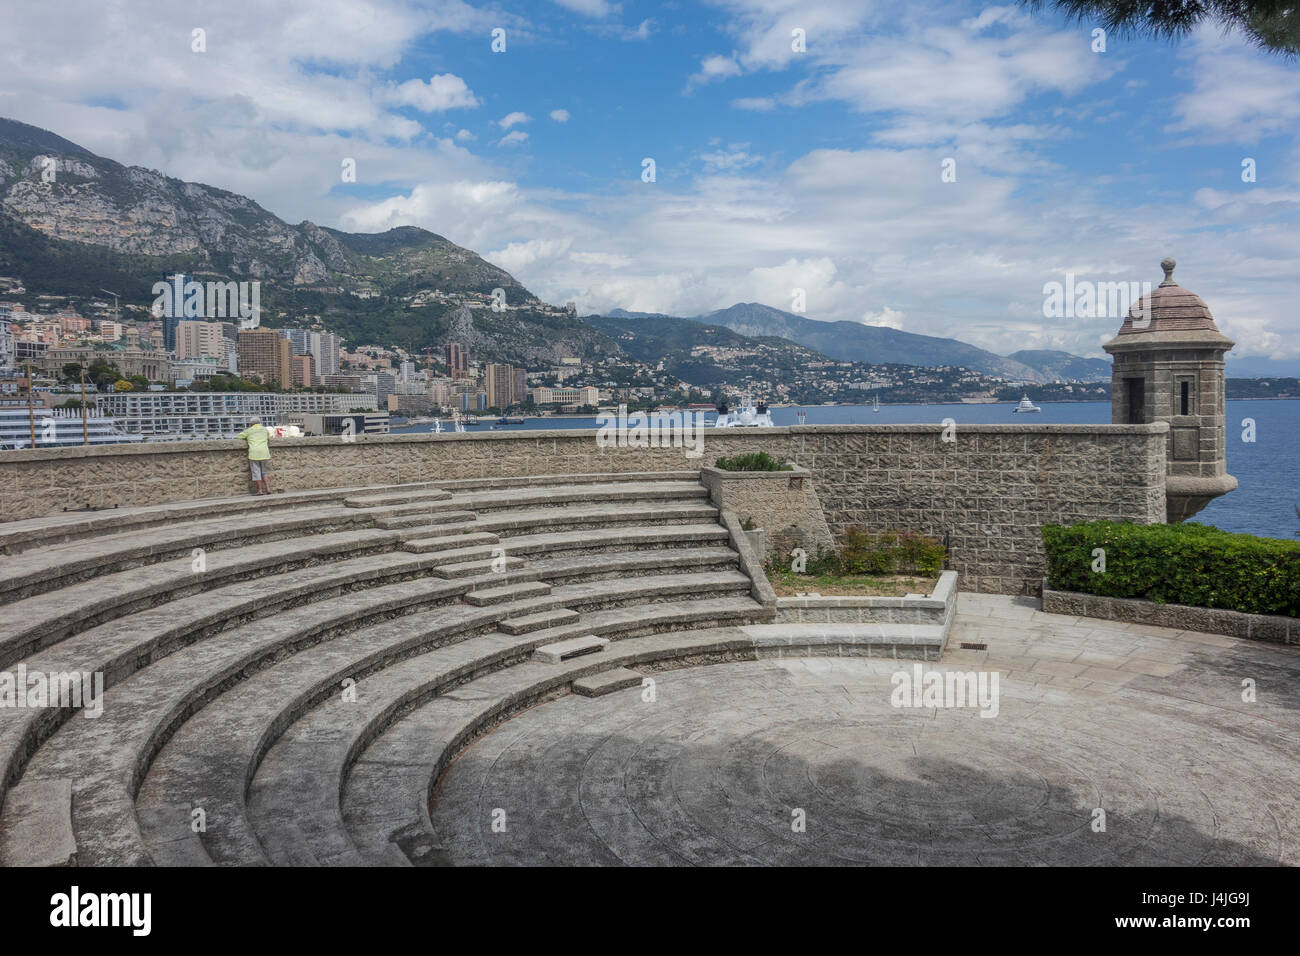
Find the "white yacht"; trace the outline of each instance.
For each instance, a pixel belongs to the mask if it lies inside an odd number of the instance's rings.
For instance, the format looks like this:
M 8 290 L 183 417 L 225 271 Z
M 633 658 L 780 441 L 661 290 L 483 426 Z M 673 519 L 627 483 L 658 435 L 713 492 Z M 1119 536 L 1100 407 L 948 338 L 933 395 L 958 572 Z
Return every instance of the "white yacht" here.
M 1022 397 L 1020 403 L 1013 409 L 1013 413 L 1034 413 L 1041 412 L 1041 407 L 1034 405 L 1029 399 L 1026 392 Z
M 25 403 L 0 406 L 0 449 L 15 450 L 32 447 L 32 421 L 34 417 L 35 448 L 76 447 L 84 444 L 95 445 L 142 442 L 143 435 L 125 433 L 113 418 L 102 416 L 92 411 L 88 412 L 84 430 L 81 410 L 37 408 L 32 415 Z
M 879 398 L 878 393 L 873 396 L 872 411 L 876 413 L 879 413 L 881 409 L 881 406 Z
M 774 427 L 774 423 L 765 403 L 760 401 L 755 407 L 748 393 L 743 396 L 740 410 L 733 412 L 729 412 L 725 403 L 720 404 L 718 408 L 719 415 L 714 423 L 714 427 Z

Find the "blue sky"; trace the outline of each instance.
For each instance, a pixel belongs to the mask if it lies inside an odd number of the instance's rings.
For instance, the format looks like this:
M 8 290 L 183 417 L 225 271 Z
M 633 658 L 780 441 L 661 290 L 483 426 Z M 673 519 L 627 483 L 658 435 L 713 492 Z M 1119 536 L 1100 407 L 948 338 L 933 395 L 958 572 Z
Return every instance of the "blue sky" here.
M 1118 318 L 1045 319 L 1043 285 L 1052 281 L 1160 281 L 1159 259 L 1176 256 L 1179 281 L 1203 296 L 1254 368 L 1300 369 L 1296 304 L 1300 257 L 1300 66 L 1259 52 L 1210 26 L 1177 45 L 1108 36 L 1104 53 L 1093 51 L 1092 27 L 1009 4 L 759 0 L 659 4 L 594 0 L 500 4 L 336 0 L 181 4 L 70 2 L 0 13 L 0 31 L 13 39 L 0 54 L 0 114 L 46 127 L 107 156 L 245 193 L 282 217 L 366 232 L 412 223 L 435 231 L 498 262 L 541 296 L 592 311 L 617 307 L 691 315 L 754 299 L 788 310 L 794 289 L 805 290 L 809 318 L 857 321 L 961 338 L 1003 353 L 1030 346 L 1095 355 Z M 358 182 L 339 181 L 344 158 L 357 160 Z M 191 51 L 192 29 L 206 30 L 206 52 Z M 656 182 L 640 179 L 645 157 L 656 160 Z M 941 182 L 943 160 L 955 160 L 956 182 Z M 490 50 L 496 28 L 506 30 L 506 52 Z M 806 31 L 806 51 L 790 48 L 794 28 Z M 1256 182 L 1242 182 L 1241 162 L 1255 162 Z

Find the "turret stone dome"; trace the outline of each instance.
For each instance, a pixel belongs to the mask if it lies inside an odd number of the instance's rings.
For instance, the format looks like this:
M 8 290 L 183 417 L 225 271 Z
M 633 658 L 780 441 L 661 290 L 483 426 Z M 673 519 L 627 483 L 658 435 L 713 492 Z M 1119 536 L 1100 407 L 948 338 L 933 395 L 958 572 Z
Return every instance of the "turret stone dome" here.
M 1118 335 L 1205 330 L 1219 332 L 1207 305 L 1200 297 L 1179 285 L 1172 277 L 1176 262 L 1171 258 L 1166 258 L 1160 263 L 1166 277 L 1152 292 L 1133 303 Z

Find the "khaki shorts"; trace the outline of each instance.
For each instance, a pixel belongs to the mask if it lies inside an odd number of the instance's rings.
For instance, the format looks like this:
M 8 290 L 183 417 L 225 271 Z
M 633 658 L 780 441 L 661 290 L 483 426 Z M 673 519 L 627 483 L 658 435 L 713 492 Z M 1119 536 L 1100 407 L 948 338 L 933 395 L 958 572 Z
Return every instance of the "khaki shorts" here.
M 269 477 L 270 471 L 270 459 L 264 460 L 249 460 L 250 472 L 252 481 L 256 482 L 264 480 Z

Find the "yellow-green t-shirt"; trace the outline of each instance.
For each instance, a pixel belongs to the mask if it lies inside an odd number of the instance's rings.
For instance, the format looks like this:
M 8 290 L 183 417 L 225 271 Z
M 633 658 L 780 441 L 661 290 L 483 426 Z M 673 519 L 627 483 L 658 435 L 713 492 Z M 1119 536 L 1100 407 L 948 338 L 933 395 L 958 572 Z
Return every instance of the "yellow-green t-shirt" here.
M 248 443 L 248 459 L 252 461 L 270 460 L 271 456 L 269 449 L 269 431 L 261 424 L 251 426 L 236 437 Z

